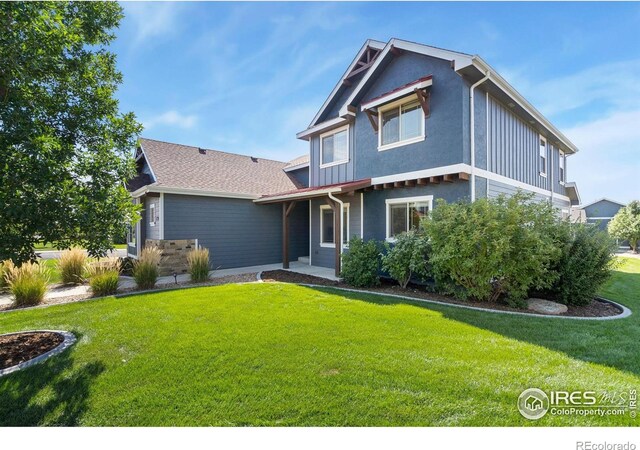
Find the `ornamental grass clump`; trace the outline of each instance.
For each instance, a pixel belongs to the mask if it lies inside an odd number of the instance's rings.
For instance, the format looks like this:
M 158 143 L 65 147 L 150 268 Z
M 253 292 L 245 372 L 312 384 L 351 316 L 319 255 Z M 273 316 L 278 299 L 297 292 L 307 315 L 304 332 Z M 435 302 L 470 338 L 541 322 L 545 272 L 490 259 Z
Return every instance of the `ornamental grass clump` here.
M 209 250 L 205 248 L 201 248 L 199 249 L 194 249 L 187 254 L 187 258 L 189 269 L 189 273 L 193 282 L 204 282 L 208 280 L 210 267 L 209 262 Z
M 14 306 L 33 306 L 41 303 L 46 293 L 49 279 L 49 273 L 44 267 L 32 262 L 27 262 L 18 267 L 14 267 L 10 269 L 6 276 L 7 281 L 11 292 L 14 298 Z
M 143 289 L 151 289 L 154 287 L 159 275 L 159 266 L 161 259 L 161 251 L 154 247 L 148 247 L 143 249 L 138 260 L 134 263 L 133 274 L 134 279 L 138 288 Z
M 91 291 L 94 296 L 103 296 L 112 295 L 117 292 L 120 272 L 120 261 L 116 258 L 106 258 L 106 259 L 92 263 L 87 270 Z
M 8 259 L 0 262 L 0 290 L 4 289 L 4 288 L 8 287 L 8 282 L 11 272 L 15 266 L 12 260 Z
M 61 278 L 63 284 L 81 284 L 85 281 L 84 277 L 87 267 L 87 257 L 85 251 L 79 248 L 71 248 L 73 249 L 63 251 L 57 263 Z

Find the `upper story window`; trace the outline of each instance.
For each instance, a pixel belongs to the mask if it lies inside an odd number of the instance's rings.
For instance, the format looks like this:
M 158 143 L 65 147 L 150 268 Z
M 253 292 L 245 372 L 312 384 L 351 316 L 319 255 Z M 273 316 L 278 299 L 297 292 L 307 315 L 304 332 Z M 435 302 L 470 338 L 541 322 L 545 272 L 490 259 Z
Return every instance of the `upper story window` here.
M 418 197 L 391 199 L 386 199 L 386 221 L 387 225 L 386 230 L 386 236 L 387 240 L 394 240 L 395 236 L 413 229 L 419 229 L 422 219 L 427 216 L 432 207 L 433 196 L 424 196 Z
M 320 135 L 320 144 L 321 162 L 320 167 L 327 167 L 348 162 L 349 158 L 349 127 L 347 126 Z
M 561 151 L 559 153 L 559 180 L 560 184 L 564 184 L 566 180 L 565 179 L 565 168 L 566 158 L 565 154 Z
M 378 111 L 380 127 L 378 147 L 380 151 L 424 140 L 425 136 L 424 123 L 424 112 L 418 100 L 413 97 L 408 98 L 380 107 Z
M 333 209 L 328 205 L 320 205 L 320 231 L 321 229 L 320 243 L 321 247 L 335 247 L 335 231 L 334 227 L 335 223 Z M 344 247 L 348 244 L 349 236 L 349 204 L 345 203 L 343 208 L 344 212 L 342 227 L 342 241 Z
M 546 178 L 547 174 L 547 142 L 544 137 L 540 136 L 539 139 L 539 148 L 540 148 L 539 152 L 540 175 Z

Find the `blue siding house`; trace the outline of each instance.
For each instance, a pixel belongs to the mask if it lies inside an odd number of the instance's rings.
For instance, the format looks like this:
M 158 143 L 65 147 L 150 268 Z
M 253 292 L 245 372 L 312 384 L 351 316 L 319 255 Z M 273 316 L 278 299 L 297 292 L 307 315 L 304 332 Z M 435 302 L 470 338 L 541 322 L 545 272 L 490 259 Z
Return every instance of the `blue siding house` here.
M 223 247 L 222 239 L 233 244 L 216 263 L 228 267 L 281 261 L 286 269 L 290 261 L 299 258 L 312 265 L 334 268 L 338 275 L 341 257 L 351 237 L 393 241 L 395 235 L 415 227 L 441 197 L 447 201 L 493 197 L 521 189 L 555 205 L 566 218 L 580 201 L 576 184 L 568 181 L 567 159 L 579 149 L 480 57 L 392 38 L 389 42 L 366 41 L 309 124 L 297 137 L 309 142 L 309 155 L 287 163 L 263 164 L 261 175 L 265 182 L 248 190 L 240 183 L 200 186 L 198 192 L 208 200 L 194 200 L 188 171 L 181 171 L 186 192 L 165 191 L 155 210 L 167 215 L 159 239 L 175 236 L 198 240 L 210 248 Z M 154 174 L 141 163 L 134 198 L 144 192 L 147 212 L 159 191 L 150 184 Z M 216 189 L 230 195 L 243 195 L 238 206 L 218 195 Z M 168 177 L 182 153 L 174 152 L 163 176 Z M 224 166 L 211 166 L 210 178 L 220 177 Z M 238 223 L 253 222 L 252 233 Z M 154 157 L 150 155 L 150 168 L 155 170 Z M 255 258 L 237 254 L 255 252 Z M 149 237 L 156 230 L 146 230 Z
M 602 198 L 598 200 L 584 205 L 581 205 L 579 209 L 583 210 L 586 218 L 586 222 L 597 226 L 602 230 L 606 230 L 608 224 L 621 208 L 625 207 L 626 205 L 617 201 L 605 198 Z

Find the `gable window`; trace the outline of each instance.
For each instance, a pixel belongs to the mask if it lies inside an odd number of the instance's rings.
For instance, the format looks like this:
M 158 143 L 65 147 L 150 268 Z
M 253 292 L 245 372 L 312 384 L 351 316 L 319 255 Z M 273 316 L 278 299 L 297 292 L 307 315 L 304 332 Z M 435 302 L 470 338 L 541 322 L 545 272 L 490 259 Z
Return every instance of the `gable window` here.
M 421 141 L 425 138 L 424 121 L 424 113 L 418 100 L 414 96 L 379 108 L 379 121 L 381 125 L 379 135 L 379 143 L 378 150 L 384 150 Z
M 433 196 L 416 197 L 395 199 L 386 199 L 386 236 L 387 240 L 394 240 L 395 236 L 413 229 L 419 229 L 423 218 L 427 217 L 432 207 Z
M 320 144 L 321 162 L 320 167 L 326 167 L 334 165 L 346 163 L 349 159 L 349 128 L 348 126 L 325 133 L 320 136 Z
M 565 155 L 561 150 L 559 153 L 559 180 L 560 184 L 564 184 L 566 180 L 565 179 L 565 165 L 566 159 Z
M 320 245 L 323 247 L 335 247 L 334 216 L 333 209 L 328 205 L 320 205 L 320 230 L 321 234 L 320 239 Z M 345 203 L 344 208 L 342 240 L 343 246 L 348 245 L 349 229 L 349 204 Z
M 540 136 L 539 141 L 539 155 L 540 175 L 546 178 L 547 172 L 547 142 L 544 137 Z

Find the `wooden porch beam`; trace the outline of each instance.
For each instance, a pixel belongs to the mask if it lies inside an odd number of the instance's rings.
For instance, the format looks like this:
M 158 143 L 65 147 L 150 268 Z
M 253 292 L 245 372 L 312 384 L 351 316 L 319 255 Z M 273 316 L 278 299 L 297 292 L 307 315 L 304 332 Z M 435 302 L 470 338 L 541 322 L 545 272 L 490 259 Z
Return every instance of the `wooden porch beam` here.
M 283 269 L 289 269 L 289 221 L 288 210 L 291 205 L 286 202 L 282 202 L 282 214 L 283 212 L 282 223 L 283 228 L 282 237 L 282 249 L 283 265 Z
M 335 255 L 335 276 L 338 277 L 340 276 L 341 268 L 341 252 L 342 246 L 341 225 L 341 221 L 342 217 L 340 205 L 334 202 L 334 233 Z
M 417 96 L 424 113 L 425 117 L 429 117 L 430 115 L 430 93 L 428 92 L 425 93 L 422 89 L 415 88 L 414 91 Z
M 375 133 L 379 132 L 378 131 L 377 114 L 374 118 L 372 111 L 368 109 L 365 110 L 365 111 L 372 127 Z
M 285 212 L 286 216 L 288 217 L 296 205 L 298 203 L 295 201 L 291 201 L 293 202 L 284 202 L 289 204 Z

